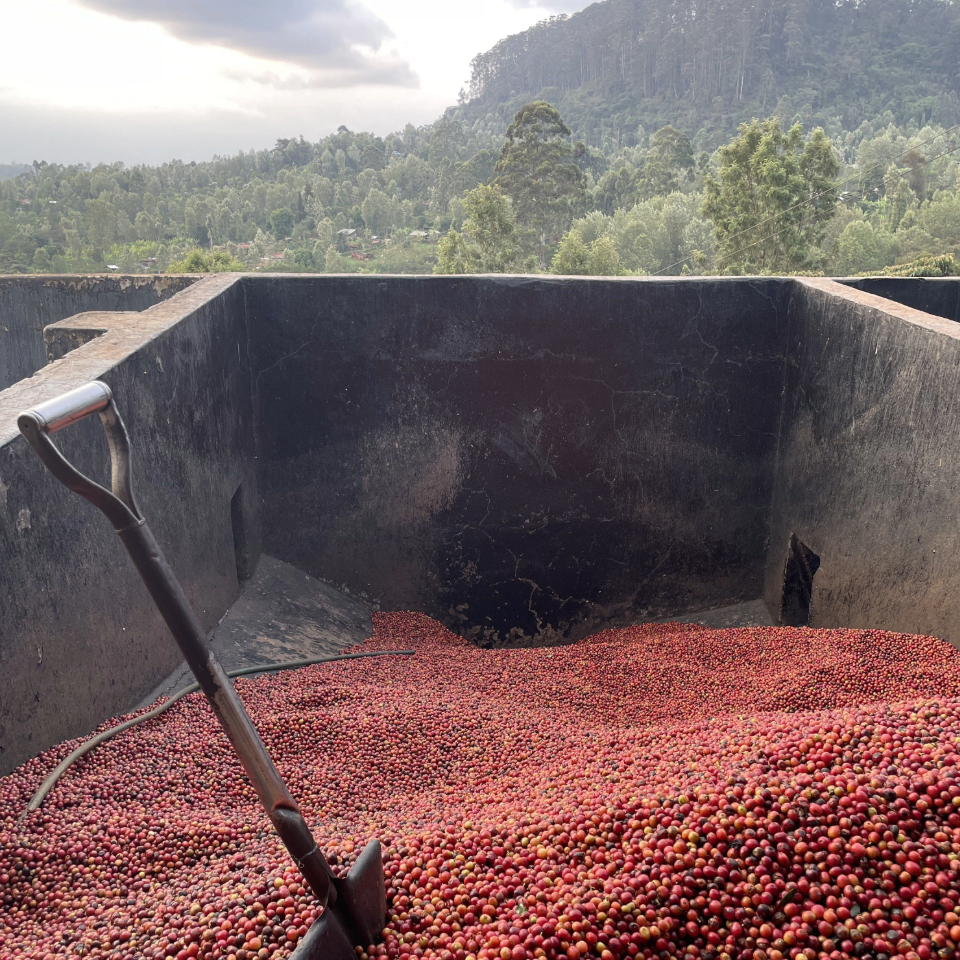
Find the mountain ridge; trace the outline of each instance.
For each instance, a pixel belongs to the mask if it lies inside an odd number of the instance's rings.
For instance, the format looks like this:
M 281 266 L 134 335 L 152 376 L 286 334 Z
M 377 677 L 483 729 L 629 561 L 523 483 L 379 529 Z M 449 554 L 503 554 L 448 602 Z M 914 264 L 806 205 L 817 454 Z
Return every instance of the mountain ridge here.
M 960 3 L 950 0 L 740 0 L 719 5 L 703 0 L 604 0 L 570 16 L 556 16 L 501 41 L 472 60 L 469 94 L 456 113 L 467 121 L 496 115 L 508 120 L 521 104 L 537 97 L 553 102 L 576 135 L 592 146 L 629 146 L 667 122 L 687 131 L 699 149 L 712 149 L 747 119 L 775 114 L 828 128 L 851 130 L 888 112 L 893 123 L 939 123 L 949 126 L 960 122 Z

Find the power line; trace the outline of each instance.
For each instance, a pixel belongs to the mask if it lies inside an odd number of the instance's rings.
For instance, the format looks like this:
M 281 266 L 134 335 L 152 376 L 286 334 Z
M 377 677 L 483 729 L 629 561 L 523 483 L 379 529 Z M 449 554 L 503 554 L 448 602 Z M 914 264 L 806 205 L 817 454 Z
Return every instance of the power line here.
M 833 190 L 837 190 L 849 183 L 860 179 L 867 173 L 901 159 L 909 153 L 950 134 L 952 132 L 960 129 L 959 123 L 928 139 L 908 148 L 901 153 L 889 159 L 878 162 L 850 177 L 792 205 L 785 210 L 779 212 L 731 236 L 730 241 L 756 230 L 765 224 L 775 220 L 798 208 L 813 203 Z M 652 276 L 664 276 L 666 272 L 692 259 L 692 254 L 667 266 Z M 959 145 L 934 157 L 925 159 L 918 167 L 926 165 L 960 149 Z M 741 249 L 749 249 L 777 235 L 779 231 L 774 231 L 774 233 Z

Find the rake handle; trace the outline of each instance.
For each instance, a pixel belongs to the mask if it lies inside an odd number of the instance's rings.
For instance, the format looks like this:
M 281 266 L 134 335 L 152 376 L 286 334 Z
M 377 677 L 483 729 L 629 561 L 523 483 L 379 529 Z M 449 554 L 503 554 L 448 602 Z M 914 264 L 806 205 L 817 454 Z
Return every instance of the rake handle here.
M 97 506 L 110 520 L 236 752 L 278 834 L 322 907 L 335 903 L 337 895 L 332 872 L 236 692 L 207 643 L 204 630 L 137 505 L 131 479 L 129 439 L 108 385 L 96 381 L 19 415 L 18 427 L 46 466 L 59 481 Z M 110 492 L 86 477 L 64 458 L 48 435 L 95 413 L 99 414 L 107 436 L 111 458 L 111 488 Z
M 330 869 L 299 810 L 274 764 L 254 725 L 228 677 L 206 642 L 203 629 L 159 547 L 148 525 L 143 521 L 133 526 L 117 532 L 127 551 L 239 758 L 278 834 L 320 903 L 324 905 L 335 899 Z

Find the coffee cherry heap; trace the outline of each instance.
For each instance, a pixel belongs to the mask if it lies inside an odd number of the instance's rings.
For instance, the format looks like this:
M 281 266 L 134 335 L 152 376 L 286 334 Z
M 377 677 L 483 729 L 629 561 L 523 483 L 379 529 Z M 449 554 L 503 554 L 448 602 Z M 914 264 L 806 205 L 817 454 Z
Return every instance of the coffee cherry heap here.
M 389 914 L 383 942 L 358 951 L 359 960 L 400 957 L 463 960 L 706 958 L 725 960 L 949 958 L 960 948 L 960 653 L 937 639 L 869 631 L 765 628 L 713 631 L 677 623 L 611 630 L 567 648 L 479 651 L 422 614 L 377 614 L 370 649 L 416 648 L 417 657 L 345 662 L 238 682 L 237 688 L 335 869 L 346 872 L 369 838 L 384 844 Z M 16 821 L 41 779 L 76 742 L 48 751 L 0 781 L 0 956 L 276 960 L 287 957 L 318 915 L 308 890 L 283 850 L 205 702 L 194 694 L 157 719 L 122 734 L 78 763 L 20 829 Z

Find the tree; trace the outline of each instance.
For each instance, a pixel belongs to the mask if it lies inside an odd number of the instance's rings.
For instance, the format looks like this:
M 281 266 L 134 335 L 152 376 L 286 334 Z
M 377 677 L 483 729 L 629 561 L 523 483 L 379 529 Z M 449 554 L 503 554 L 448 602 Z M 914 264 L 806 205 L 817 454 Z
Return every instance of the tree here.
M 563 275 L 601 276 L 618 276 L 624 273 L 615 243 L 609 235 L 601 234 L 588 245 L 584 241 L 580 231 L 575 228 L 566 234 L 560 244 L 551 264 L 551 273 Z
M 883 276 L 914 277 L 955 277 L 960 276 L 960 262 L 951 254 L 944 254 L 939 256 L 929 255 L 921 256 L 907 263 L 885 268 L 879 275 Z
M 102 257 L 102 251 L 113 241 L 116 228 L 116 214 L 113 206 L 107 199 L 101 198 L 87 200 L 85 204 L 87 233 L 88 239 L 99 257 Z
M 554 274 L 570 276 L 587 275 L 591 273 L 589 260 L 590 256 L 587 246 L 583 242 L 579 231 L 574 229 L 569 231 L 561 241 L 551 263 L 550 271 Z
M 881 227 L 875 228 L 867 221 L 852 221 L 844 230 L 837 243 L 837 274 L 841 276 L 850 276 L 865 272 L 878 272 L 892 263 L 896 258 L 899 252 L 896 239 L 890 232 Z
M 464 195 L 463 201 L 466 218 L 464 222 L 464 237 L 452 230 L 441 240 L 436 273 L 502 273 L 517 266 L 516 222 L 510 201 L 496 186 L 481 185 Z
M 608 236 L 601 236 L 591 245 L 589 253 L 589 274 L 595 276 L 618 276 L 623 274 L 618 252 L 612 239 Z
M 433 269 L 435 274 L 466 274 L 474 271 L 474 257 L 467 239 L 459 232 L 451 229 L 441 240 L 438 246 L 438 253 L 437 262 Z
M 504 272 L 516 258 L 516 217 L 509 200 L 496 186 L 480 185 L 464 195 L 465 214 L 464 231 L 477 249 L 482 272 Z
M 568 140 L 570 132 L 555 107 L 545 101 L 539 100 L 527 104 L 518 111 L 506 132 L 506 137 L 495 170 L 497 175 L 493 184 L 512 200 L 518 220 L 524 224 L 529 239 L 543 247 L 542 237 L 564 230 L 569 224 L 576 207 L 584 198 L 585 182 L 583 174 L 575 162 L 575 152 Z
M 907 212 L 916 207 L 917 198 L 906 179 L 898 176 L 899 171 L 894 171 L 888 179 L 896 183 L 888 183 L 884 200 L 886 206 L 888 222 L 891 230 L 897 232 Z
M 292 233 L 295 222 L 295 217 L 293 211 L 288 207 L 282 207 L 272 211 L 269 218 L 271 230 L 275 238 L 279 240 L 289 237 Z
M 802 125 L 796 124 L 785 135 L 778 118 L 742 124 L 734 140 L 720 149 L 719 180 L 710 175 L 706 177 L 704 212 L 713 222 L 717 243 L 717 266 L 740 272 L 792 272 L 807 266 L 813 247 L 819 242 L 836 209 L 839 165 L 829 140 L 820 127 L 804 142 Z
M 643 178 L 632 165 L 626 164 L 607 171 L 601 176 L 593 195 L 593 201 L 597 209 L 608 215 L 612 215 L 618 209 L 632 207 L 640 199 L 641 191 L 646 188 Z
M 343 272 L 343 263 L 342 258 L 335 245 L 331 244 L 326 251 L 324 259 L 324 273 L 338 273 Z
M 204 273 L 241 272 L 245 269 L 241 263 L 224 251 L 215 251 L 208 254 L 197 247 L 187 253 L 182 260 L 171 262 L 167 269 L 171 273 Z
M 936 195 L 934 199 L 924 204 L 921 210 L 919 219 L 922 226 L 934 237 L 949 243 L 960 243 L 960 192 L 950 195 L 944 192 Z
M 375 234 L 384 234 L 393 226 L 399 218 L 399 206 L 392 198 L 374 186 L 368 193 L 361 206 L 361 213 L 365 224 L 368 230 Z
M 525 31 L 504 39 L 472 61 L 469 100 L 457 116 L 466 123 L 518 98 L 553 86 L 576 113 L 566 117 L 578 135 L 619 148 L 633 145 L 640 118 L 663 118 L 656 126 L 682 118 L 686 129 L 713 136 L 728 125 L 757 116 L 762 103 L 789 127 L 795 116 L 816 112 L 852 131 L 886 111 L 894 122 L 926 122 L 932 111 L 942 123 L 954 123 L 956 79 L 960 74 L 960 25 L 956 0 L 877 0 L 839 3 L 832 0 L 778 0 L 774 3 L 712 3 L 683 0 L 622 0 L 609 3 L 579 4 L 576 17 L 546 19 Z
M 641 179 L 643 195 L 649 197 L 665 195 L 677 190 L 680 178 L 694 170 L 695 163 L 693 149 L 690 141 L 687 136 L 669 124 L 653 134 L 646 158 Z
M 332 221 L 328 219 L 323 219 L 317 223 L 315 231 L 317 239 L 314 252 L 315 259 L 319 262 L 324 255 L 326 250 L 334 241 L 336 234 L 336 228 Z

